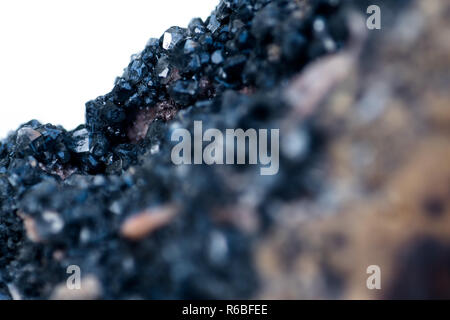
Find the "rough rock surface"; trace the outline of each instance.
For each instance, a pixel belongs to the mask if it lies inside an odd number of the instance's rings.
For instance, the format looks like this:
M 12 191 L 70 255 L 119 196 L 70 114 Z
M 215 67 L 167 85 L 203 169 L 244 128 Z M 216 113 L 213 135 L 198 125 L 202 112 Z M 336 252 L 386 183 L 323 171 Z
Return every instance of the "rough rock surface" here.
M 86 123 L 69 132 L 60 127 L 32 121 L 24 125 L 0 144 L 0 299 L 67 298 L 170 298 L 449 298 L 450 292 L 450 173 L 449 44 L 448 34 L 450 6 L 443 1 L 222 0 L 206 22 L 194 18 L 187 28 L 171 27 L 158 39 L 151 39 L 143 51 L 134 56 L 111 92 L 86 103 Z M 218 128 L 280 128 L 280 172 L 273 176 L 261 176 L 256 166 L 174 166 L 170 159 L 170 133 L 177 127 L 192 129 L 194 120 L 203 120 L 204 126 Z M 365 8 L 378 1 L 383 13 L 383 30 L 368 31 L 365 25 Z M 66 268 L 72 264 L 81 267 L 83 290 L 73 293 L 65 287 Z M 366 290 L 366 267 L 379 264 L 383 273 L 382 290 Z

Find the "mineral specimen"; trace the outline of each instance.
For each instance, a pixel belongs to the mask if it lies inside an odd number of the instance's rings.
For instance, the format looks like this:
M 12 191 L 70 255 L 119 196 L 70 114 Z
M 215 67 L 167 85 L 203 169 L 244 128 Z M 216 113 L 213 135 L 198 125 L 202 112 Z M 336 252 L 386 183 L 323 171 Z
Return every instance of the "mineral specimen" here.
M 0 143 L 0 299 L 72 298 L 127 299 L 168 299 L 280 297 L 285 298 L 338 298 L 360 296 L 358 289 L 348 292 L 359 279 L 350 253 L 334 256 L 335 252 L 351 245 L 365 264 L 363 248 L 392 252 L 382 239 L 395 239 L 391 231 L 419 232 L 424 219 L 417 217 L 417 226 L 409 221 L 408 228 L 388 214 L 417 206 L 403 201 L 422 198 L 422 189 L 414 189 L 408 181 L 417 181 L 416 172 L 431 172 L 438 182 L 448 176 L 440 161 L 448 165 L 448 130 L 434 129 L 431 139 L 423 133 L 428 126 L 448 129 L 448 110 L 441 109 L 438 100 L 430 102 L 431 108 L 424 111 L 414 102 L 432 99 L 415 86 L 446 88 L 438 79 L 449 79 L 443 76 L 427 77 L 430 82 L 410 81 L 415 76 L 405 62 L 408 58 L 425 73 L 437 68 L 430 61 L 441 61 L 447 52 L 442 47 L 440 38 L 415 36 L 409 46 L 382 33 L 367 35 L 363 19 L 367 2 L 330 0 L 222 0 L 207 20 L 193 19 L 187 28 L 171 27 L 158 39 L 150 39 L 142 52 L 134 56 L 110 92 L 85 103 L 86 123 L 71 131 L 33 120 L 23 125 Z M 280 162 L 278 175 L 262 176 L 250 165 L 210 166 L 176 166 L 170 161 L 171 133 L 178 128 L 193 130 L 194 120 L 201 120 L 207 128 L 280 129 Z M 449 232 L 432 232 L 433 239 L 416 242 L 399 264 L 413 264 L 424 259 L 419 251 L 428 250 L 433 263 L 440 266 L 448 262 L 449 248 L 434 238 Z M 445 190 L 420 204 L 432 219 L 448 219 L 448 184 L 438 190 Z M 84 289 L 75 294 L 64 287 L 68 266 L 78 265 L 85 275 Z M 375 110 L 372 117 L 361 117 L 360 99 L 372 100 L 380 91 L 392 106 Z M 394 14 L 403 8 L 434 17 L 447 10 L 427 11 L 406 1 L 385 1 L 383 7 Z M 435 280 L 433 273 L 426 273 L 420 285 L 422 296 L 448 296 L 448 290 L 426 285 Z M 393 90 L 372 91 L 371 81 L 385 82 L 388 74 L 394 75 Z M 383 219 L 393 222 L 386 238 L 378 238 Z M 393 281 L 388 297 L 409 296 Z M 423 156 L 409 166 L 404 163 L 417 146 Z M 421 50 L 436 48 L 434 59 L 420 60 Z M 388 44 L 392 51 L 375 50 L 378 40 Z M 385 193 L 388 199 L 379 208 L 376 202 Z M 414 270 L 421 272 L 427 268 L 418 263 Z M 367 53 L 368 62 L 360 58 L 360 52 Z M 450 268 L 440 268 L 444 278 Z M 402 107 L 406 96 L 412 104 Z M 401 167 L 407 168 L 399 173 L 390 170 Z M 345 209 L 349 210 L 347 217 L 338 213 Z M 356 197 L 364 206 L 353 205 Z M 393 26 L 396 18 L 385 18 Z M 399 31 L 406 29 L 399 19 Z M 382 219 L 378 211 L 388 211 Z

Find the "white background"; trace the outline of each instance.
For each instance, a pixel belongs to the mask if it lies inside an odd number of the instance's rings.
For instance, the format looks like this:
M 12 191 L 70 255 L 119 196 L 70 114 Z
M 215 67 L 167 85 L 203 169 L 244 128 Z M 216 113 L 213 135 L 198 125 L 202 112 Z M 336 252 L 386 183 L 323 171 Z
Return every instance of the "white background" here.
M 127 66 L 131 55 L 141 51 L 150 37 L 159 38 L 165 30 L 174 25 L 186 27 L 192 17 L 206 18 L 217 4 L 219 0 L 38 0 L 0 0 L 0 138 L 4 138 L 9 131 L 17 129 L 19 125 L 32 119 L 36 119 L 44 123 L 61 124 L 69 130 L 84 122 L 84 106 L 85 102 L 111 91 L 115 76 L 121 76 L 123 69 Z

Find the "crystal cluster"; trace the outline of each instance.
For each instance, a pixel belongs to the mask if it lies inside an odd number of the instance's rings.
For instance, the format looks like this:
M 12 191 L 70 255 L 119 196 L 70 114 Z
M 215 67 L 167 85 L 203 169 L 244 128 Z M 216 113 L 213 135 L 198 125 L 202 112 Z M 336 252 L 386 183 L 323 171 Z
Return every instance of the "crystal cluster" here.
M 314 195 L 322 180 L 311 169 L 320 155 L 323 138 L 313 125 L 306 122 L 292 130 L 281 147 L 280 174 L 270 178 L 262 178 L 252 166 L 206 166 L 176 167 L 170 161 L 170 131 L 179 127 L 191 128 L 194 120 L 202 120 L 207 126 L 217 128 L 277 128 L 292 108 L 283 96 L 285 83 L 312 61 L 345 47 L 348 36 L 343 4 L 335 0 L 294 1 L 290 0 L 222 0 L 207 20 L 193 19 L 186 28 L 171 27 L 158 39 L 150 39 L 142 52 L 134 56 L 122 76 L 118 77 L 111 92 L 86 103 L 86 123 L 71 131 L 33 121 L 23 125 L 0 144 L 0 297 L 10 297 L 7 288 L 16 287 L 22 298 L 60 297 L 55 288 L 65 281 L 67 266 L 76 265 L 100 283 L 96 298 L 247 298 L 252 296 L 258 286 L 251 251 L 253 239 L 270 226 L 272 206 L 280 202 Z

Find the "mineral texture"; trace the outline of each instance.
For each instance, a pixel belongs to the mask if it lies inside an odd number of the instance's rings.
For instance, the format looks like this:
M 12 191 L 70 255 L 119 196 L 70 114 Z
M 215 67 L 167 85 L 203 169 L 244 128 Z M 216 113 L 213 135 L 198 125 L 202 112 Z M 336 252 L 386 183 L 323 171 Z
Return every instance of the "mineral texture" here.
M 206 21 L 196 18 L 186 28 L 171 27 L 158 39 L 150 39 L 144 50 L 134 56 L 110 92 L 86 103 L 86 122 L 70 132 L 59 126 L 29 121 L 0 143 L 0 299 L 112 299 L 367 298 L 450 298 L 450 178 L 449 39 L 450 5 L 446 1 L 222 0 Z M 221 130 L 229 128 L 280 128 L 280 164 L 278 175 L 262 176 L 254 165 L 209 165 L 175 166 L 171 161 L 171 134 L 177 127 L 192 130 L 194 120 L 202 120 L 204 126 Z M 383 290 L 366 289 L 366 268 L 377 264 L 383 271 Z M 382 11 L 382 30 L 367 30 L 366 8 L 377 3 Z M 65 286 L 70 265 L 80 267 L 82 290 L 73 292 Z

